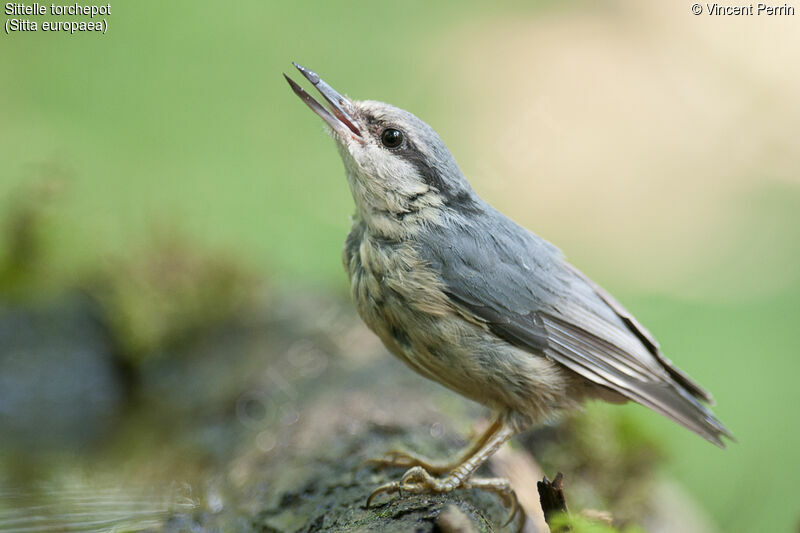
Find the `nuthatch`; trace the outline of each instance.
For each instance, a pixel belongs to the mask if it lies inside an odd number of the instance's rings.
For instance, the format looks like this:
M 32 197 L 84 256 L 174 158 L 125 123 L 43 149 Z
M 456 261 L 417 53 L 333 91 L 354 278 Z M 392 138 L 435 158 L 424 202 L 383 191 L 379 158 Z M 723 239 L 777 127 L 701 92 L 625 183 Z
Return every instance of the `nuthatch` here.
M 383 492 L 447 492 L 461 488 L 484 488 L 500 493 L 516 509 L 516 499 L 506 479 L 475 479 L 472 474 L 513 435 L 593 397 L 617 403 L 632 400 L 663 414 L 722 448 L 722 436 L 733 438 L 725 426 L 702 404 L 712 402 L 710 394 L 666 358 L 651 334 L 612 296 L 571 265 L 556 247 L 525 229 L 491 207 L 474 192 L 441 139 L 431 127 L 407 111 L 376 101 L 355 101 L 342 96 L 310 70 L 294 64 L 329 103 L 330 112 L 287 76 L 291 88 L 329 127 L 343 161 L 358 214 L 344 245 L 343 261 L 350 278 L 352 296 L 360 316 L 391 351 L 415 371 L 483 405 L 494 413 L 494 423 L 455 462 L 439 465 L 405 452 L 391 452 L 378 463 L 410 467 L 401 480 L 379 487 L 369 498 Z

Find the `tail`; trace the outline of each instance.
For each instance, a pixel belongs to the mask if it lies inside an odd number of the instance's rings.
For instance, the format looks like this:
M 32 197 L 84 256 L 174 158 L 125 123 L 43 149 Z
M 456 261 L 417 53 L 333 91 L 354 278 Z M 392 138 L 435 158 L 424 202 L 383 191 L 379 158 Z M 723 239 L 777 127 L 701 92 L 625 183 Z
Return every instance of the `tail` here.
M 635 401 L 658 412 L 697 434 L 721 448 L 727 448 L 721 437 L 725 437 L 736 443 L 735 438 L 725 425 L 697 398 L 678 383 L 656 382 L 643 384 L 640 387 L 644 393 L 631 395 Z

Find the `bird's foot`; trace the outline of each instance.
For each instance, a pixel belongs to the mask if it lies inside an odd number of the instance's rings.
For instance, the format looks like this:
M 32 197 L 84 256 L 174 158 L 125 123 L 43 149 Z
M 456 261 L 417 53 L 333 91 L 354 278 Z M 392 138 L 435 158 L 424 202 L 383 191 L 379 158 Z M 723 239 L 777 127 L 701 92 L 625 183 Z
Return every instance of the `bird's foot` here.
M 399 450 L 389 450 L 384 456 L 367 460 L 368 464 L 379 468 L 402 467 L 406 468 L 417 467 L 421 467 L 430 474 L 439 475 L 445 474 L 455 469 L 460 463 L 445 463 L 437 462 L 410 452 Z
M 458 489 L 469 489 L 473 488 L 491 491 L 499 495 L 503 500 L 506 506 L 510 508 L 509 516 L 503 526 L 508 525 L 521 510 L 515 492 L 511 489 L 509 481 L 503 478 L 473 478 L 464 480 L 452 474 L 438 479 L 421 466 L 414 466 L 404 473 L 400 480 L 384 484 L 373 491 L 367 499 L 366 506 L 369 507 L 375 497 L 383 493 L 390 494 L 404 491 L 412 494 L 431 493 L 448 493 Z M 521 524 L 524 524 L 525 518 L 523 512 Z
M 418 494 L 427 492 L 440 493 L 448 493 L 463 485 L 463 481 L 453 476 L 449 476 L 442 478 L 437 478 L 433 476 L 421 466 L 414 466 L 404 473 L 400 481 L 389 482 L 379 487 L 372 492 L 368 498 L 366 504 L 368 508 L 373 500 L 377 495 L 384 493 L 389 494 L 404 491 L 413 494 Z

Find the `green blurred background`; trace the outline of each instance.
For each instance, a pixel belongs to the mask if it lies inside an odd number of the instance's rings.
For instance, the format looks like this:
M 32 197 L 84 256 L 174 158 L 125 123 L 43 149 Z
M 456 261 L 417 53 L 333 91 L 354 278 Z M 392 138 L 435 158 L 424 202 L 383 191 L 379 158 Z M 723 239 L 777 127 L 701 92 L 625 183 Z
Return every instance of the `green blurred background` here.
M 139 253 L 155 236 L 171 232 L 224 253 L 277 286 L 305 286 L 347 294 L 339 254 L 353 208 L 338 156 L 320 123 L 290 92 L 281 75 L 296 61 L 318 71 L 332 86 L 354 98 L 384 100 L 414 112 L 438 130 L 479 194 L 519 222 L 560 246 L 573 262 L 620 298 L 657 337 L 668 356 L 715 393 L 717 412 L 739 439 L 724 452 L 642 408 L 628 407 L 665 445 L 671 458 L 667 469 L 705 506 L 723 531 L 787 531 L 797 526 L 800 510 L 796 486 L 800 469 L 800 428 L 795 408 L 800 402 L 800 336 L 800 37 L 796 17 L 716 17 L 691 15 L 689 3 L 422 2 L 341 4 L 333 2 L 113 2 L 107 35 L 22 33 L 0 36 L 0 161 L 0 214 L 11 212 L 32 185 L 49 194 L 41 236 L 44 257 L 36 290 L 46 293 Z

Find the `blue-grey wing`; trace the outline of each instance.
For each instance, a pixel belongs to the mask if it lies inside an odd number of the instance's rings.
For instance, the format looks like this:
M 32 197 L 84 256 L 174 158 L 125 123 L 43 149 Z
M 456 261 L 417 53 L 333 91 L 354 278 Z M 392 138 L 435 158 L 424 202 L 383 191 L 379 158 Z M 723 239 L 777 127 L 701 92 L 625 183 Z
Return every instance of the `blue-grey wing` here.
M 420 235 L 421 252 L 430 265 L 439 272 L 454 306 L 484 322 L 493 333 L 506 341 L 535 354 L 546 356 L 587 379 L 664 414 L 717 445 L 723 446 L 720 435 L 731 436 L 728 431 L 699 400 L 710 401 L 710 395 L 662 355 L 655 340 L 616 300 L 568 263 L 558 249 L 508 219 L 485 204 L 480 212 L 468 218 L 455 215 L 443 225 L 432 226 Z

